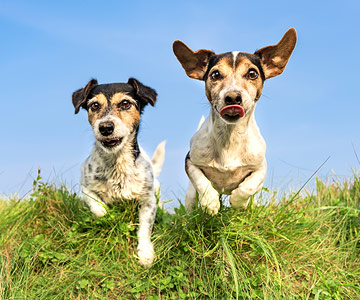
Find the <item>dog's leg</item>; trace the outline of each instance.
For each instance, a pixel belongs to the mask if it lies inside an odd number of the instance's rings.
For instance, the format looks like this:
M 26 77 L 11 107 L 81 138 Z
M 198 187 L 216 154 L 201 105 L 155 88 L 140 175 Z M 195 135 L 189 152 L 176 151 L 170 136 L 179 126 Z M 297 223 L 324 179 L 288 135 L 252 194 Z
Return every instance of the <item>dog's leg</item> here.
M 249 198 L 261 189 L 266 175 L 266 161 L 260 169 L 250 174 L 236 189 L 232 191 L 230 199 L 230 203 L 232 207 L 237 208 L 246 208 L 249 203 Z
M 104 216 L 107 212 L 107 206 L 104 202 L 100 200 L 96 194 L 92 192 L 88 189 L 86 187 L 82 186 L 82 192 L 84 201 L 86 202 L 89 207 L 91 211 L 96 217 L 100 217 Z
M 188 157 L 186 160 L 186 171 L 189 178 L 194 187 L 199 194 L 199 201 L 202 208 L 208 213 L 212 215 L 217 214 L 220 208 L 219 194 L 212 186 L 209 180 L 205 176 L 203 172 L 197 167 L 193 164 Z M 191 205 L 191 202 L 188 204 Z
M 190 212 L 195 205 L 196 197 L 196 190 L 194 186 L 190 181 L 186 192 L 185 201 L 185 207 L 188 212 Z M 195 131 L 199 131 L 199 130 L 204 122 L 205 122 L 205 118 L 206 117 L 202 116 L 198 124 L 197 130 Z
M 196 191 L 193 185 L 190 180 L 186 193 L 185 200 L 185 207 L 188 212 L 190 212 L 195 205 L 196 195 Z
M 152 263 L 154 259 L 154 252 L 153 245 L 151 241 L 151 236 L 152 228 L 154 223 L 156 212 L 156 200 L 154 195 L 152 194 L 149 198 L 144 201 L 140 201 L 139 218 L 139 228 L 137 233 L 138 237 L 138 243 L 137 252 L 140 260 L 139 263 L 145 267 L 149 267 Z

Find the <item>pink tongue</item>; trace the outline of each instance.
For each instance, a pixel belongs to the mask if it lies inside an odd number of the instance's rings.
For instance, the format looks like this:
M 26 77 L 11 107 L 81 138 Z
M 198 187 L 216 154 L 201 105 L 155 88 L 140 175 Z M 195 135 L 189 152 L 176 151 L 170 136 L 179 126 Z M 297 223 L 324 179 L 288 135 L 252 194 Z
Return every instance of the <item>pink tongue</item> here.
M 223 107 L 220 112 L 221 117 L 222 116 L 226 115 L 233 116 L 240 115 L 238 116 L 243 117 L 245 113 L 245 112 L 242 106 L 238 105 L 230 105 Z

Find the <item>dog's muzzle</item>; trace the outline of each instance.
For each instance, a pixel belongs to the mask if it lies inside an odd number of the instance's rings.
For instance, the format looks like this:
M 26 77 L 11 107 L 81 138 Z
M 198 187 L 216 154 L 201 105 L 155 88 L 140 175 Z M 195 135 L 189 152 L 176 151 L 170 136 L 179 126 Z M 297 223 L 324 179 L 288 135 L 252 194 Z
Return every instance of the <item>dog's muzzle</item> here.
M 111 148 L 115 147 L 120 144 L 121 144 L 121 143 L 123 139 L 124 138 L 114 138 L 110 139 L 105 139 L 100 141 L 103 146 L 107 148 Z
M 111 138 L 108 136 L 112 135 L 114 132 L 115 126 L 113 122 L 111 121 L 107 121 L 99 124 L 99 130 L 100 134 L 104 137 L 108 137 L 110 138 L 106 138 L 100 140 L 100 141 L 103 146 L 107 148 L 111 148 L 115 147 L 120 144 L 121 144 L 123 138 L 113 137 Z
M 103 122 L 99 124 L 99 132 L 100 132 L 102 136 L 108 136 L 112 134 L 114 130 L 114 126 L 115 127 L 113 122 L 107 121 L 108 122 Z
M 243 107 L 239 105 L 227 105 L 220 110 L 220 116 L 229 121 L 236 121 L 245 115 L 245 111 Z

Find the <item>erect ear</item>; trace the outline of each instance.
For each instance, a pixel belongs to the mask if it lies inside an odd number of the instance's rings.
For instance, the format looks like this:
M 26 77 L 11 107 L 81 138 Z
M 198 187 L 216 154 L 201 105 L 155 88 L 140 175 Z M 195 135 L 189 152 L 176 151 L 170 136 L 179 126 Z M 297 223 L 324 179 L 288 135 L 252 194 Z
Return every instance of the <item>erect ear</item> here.
M 280 42 L 276 45 L 268 46 L 256 51 L 255 54 L 259 55 L 261 59 L 265 76 L 265 80 L 266 79 L 279 75 L 283 72 L 288 61 L 294 49 L 296 43 L 297 37 L 295 28 L 290 28 L 284 35 Z
M 206 73 L 210 57 L 215 54 L 213 51 L 204 49 L 199 50 L 195 52 L 193 51 L 181 41 L 178 40 L 173 43 L 173 51 L 175 55 L 181 64 L 185 71 L 188 76 L 195 79 L 203 80 L 205 73 Z
M 86 103 L 87 99 L 88 96 L 92 89 L 93 88 L 98 85 L 98 83 L 96 79 L 91 79 L 84 88 L 82 88 L 76 91 L 72 94 L 72 102 L 75 108 L 75 113 L 76 115 L 79 111 L 80 107 L 84 105 Z
M 139 99 L 143 102 L 143 106 L 147 105 L 148 103 L 154 106 L 157 99 L 157 94 L 155 90 L 149 87 L 144 85 L 136 79 L 134 78 L 129 78 L 128 83 L 129 84 L 133 86 L 135 93 Z

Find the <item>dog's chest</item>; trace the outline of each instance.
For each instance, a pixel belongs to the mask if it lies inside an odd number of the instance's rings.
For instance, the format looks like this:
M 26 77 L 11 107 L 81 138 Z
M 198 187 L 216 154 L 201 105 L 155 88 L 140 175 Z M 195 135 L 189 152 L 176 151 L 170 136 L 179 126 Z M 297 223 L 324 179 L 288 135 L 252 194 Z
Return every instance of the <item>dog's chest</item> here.
M 140 156 L 138 158 L 135 162 L 128 158 L 114 162 L 105 161 L 94 155 L 84 163 L 83 169 L 82 184 L 97 194 L 101 199 L 103 201 L 108 204 L 126 199 L 139 199 L 145 197 L 153 190 L 152 179 L 151 167 L 147 161 Z
M 212 167 L 199 167 L 205 175 L 210 181 L 212 185 L 219 193 L 224 194 L 231 194 L 232 190 L 236 189 L 242 181 L 254 171 L 254 169 L 248 166 L 246 167 L 239 167 L 233 170 L 228 170 L 224 171 L 224 169 L 220 169 Z
M 217 169 L 223 172 L 234 172 L 240 168 L 241 169 L 259 165 L 261 164 L 265 158 L 266 144 L 259 131 L 255 131 L 255 132 L 240 136 L 234 136 L 229 139 L 224 139 L 220 136 L 216 137 L 210 134 L 203 134 L 202 132 L 198 132 L 191 141 L 190 150 L 190 159 L 195 165 Z
M 248 175 L 262 167 L 265 162 L 265 158 L 266 144 L 256 126 L 255 130 L 249 131 L 249 134 L 228 137 L 218 136 L 215 139 L 213 134 L 206 134 L 206 131 L 203 132 L 199 131 L 193 138 L 191 142 L 190 153 L 190 159 L 193 164 L 199 167 L 212 184 L 215 189 L 224 194 L 230 194 Z
M 123 168 L 116 167 L 104 171 L 104 177 L 108 179 L 104 182 L 106 185 L 108 197 L 115 201 L 123 198 L 127 199 L 136 198 L 138 197 L 141 191 L 141 186 L 137 179 L 139 179 L 139 175 L 137 171 L 134 167 L 131 169 L 127 169 L 125 173 Z

